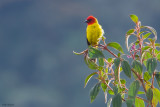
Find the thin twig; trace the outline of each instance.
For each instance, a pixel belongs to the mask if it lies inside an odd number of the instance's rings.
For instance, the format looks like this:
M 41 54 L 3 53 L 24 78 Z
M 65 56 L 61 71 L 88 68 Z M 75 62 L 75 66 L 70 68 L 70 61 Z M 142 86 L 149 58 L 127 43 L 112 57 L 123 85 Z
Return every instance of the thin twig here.
M 131 68 L 132 71 L 138 78 L 142 84 L 143 88 L 146 94 L 146 91 L 147 93 L 143 80 L 140 75 L 139 75 L 132 69 Z
M 153 72 L 152 77 L 152 83 L 151 88 L 154 88 L 153 83 L 154 85 L 154 80 L 155 72 Z
M 136 98 L 141 99 L 147 103 L 149 103 L 148 100 L 142 98 L 138 96 L 136 96 Z
M 108 85 L 104 79 L 102 81 L 105 85 L 106 83 L 106 85 L 109 89 L 113 91 L 113 89 Z
M 103 45 L 99 44 L 99 46 L 103 47 L 103 49 L 107 51 L 113 55 L 114 57 L 118 58 L 118 56 L 113 53 L 113 52 L 108 49 L 106 45 Z

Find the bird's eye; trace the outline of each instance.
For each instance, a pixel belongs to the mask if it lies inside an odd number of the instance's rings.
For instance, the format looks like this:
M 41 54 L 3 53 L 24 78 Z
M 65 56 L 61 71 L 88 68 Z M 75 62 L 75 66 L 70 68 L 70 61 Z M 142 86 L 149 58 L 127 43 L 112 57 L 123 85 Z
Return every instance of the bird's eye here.
M 93 20 L 92 19 L 88 19 L 89 22 Z

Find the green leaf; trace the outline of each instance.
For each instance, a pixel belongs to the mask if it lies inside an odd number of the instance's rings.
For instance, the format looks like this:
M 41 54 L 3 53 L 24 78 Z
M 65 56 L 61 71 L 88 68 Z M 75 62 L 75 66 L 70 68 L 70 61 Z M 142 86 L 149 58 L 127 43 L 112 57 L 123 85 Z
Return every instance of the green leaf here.
M 103 67 L 104 65 L 104 59 L 102 58 L 98 58 L 99 60 L 99 66 Z
M 135 72 L 139 73 L 141 76 L 143 68 L 140 62 L 136 60 L 135 59 L 132 63 L 132 66 Z
M 112 98 L 111 98 L 108 100 L 107 107 L 110 107 L 111 106 Z
M 155 43 L 156 48 L 157 47 L 160 47 L 160 43 Z
M 144 75 L 144 80 L 147 81 L 151 78 L 151 77 L 148 72 L 145 72 Z
M 113 86 L 113 90 L 115 95 L 119 94 L 118 93 L 118 89 L 117 86 Z
M 91 59 L 101 58 L 105 58 L 104 57 L 103 53 L 99 50 L 95 48 L 94 48 L 91 46 L 89 46 L 88 49 L 88 54 Z
M 156 107 L 158 103 L 158 100 L 160 103 L 160 92 L 157 88 L 153 88 L 152 90 L 153 92 L 153 96 L 152 103 L 154 107 Z
M 130 18 L 131 18 L 133 22 L 137 24 L 138 22 L 138 17 L 136 15 L 132 14 L 131 16 L 130 14 Z
M 133 34 L 134 33 L 134 29 L 129 29 L 131 30 L 128 30 L 126 34 L 129 35 Z
M 130 78 L 131 78 L 131 68 L 129 64 L 126 60 L 123 60 L 122 63 L 122 68 L 124 72 L 126 75 L 127 76 Z
M 156 30 L 152 27 L 148 26 L 141 26 L 141 28 L 145 28 L 150 30 L 150 32 L 151 30 L 154 35 L 155 37 L 155 40 L 157 40 L 157 34 Z
M 90 59 L 86 57 L 85 56 L 84 60 L 86 64 L 89 68 L 94 70 L 98 69 L 98 65 L 93 61 Z
M 118 72 L 120 63 L 120 58 L 116 58 L 114 61 L 115 68 L 114 73 L 115 71 L 115 80 L 118 80 L 118 74 L 119 76 Z
M 126 103 L 127 107 L 135 107 L 133 106 L 134 102 L 134 98 L 128 98 L 127 100 L 126 98 Z
M 113 62 L 113 58 L 108 58 L 108 60 L 106 60 L 110 63 Z
M 138 91 L 137 95 L 138 94 L 144 94 L 146 93 L 142 91 Z
M 160 88 L 160 72 L 156 72 L 155 75 L 159 88 Z
M 108 92 L 110 95 L 114 95 L 114 92 L 112 90 L 108 90 Z
M 121 53 L 118 53 L 117 56 L 120 57 L 121 55 Z
M 140 84 L 138 80 L 137 80 L 133 82 L 132 83 L 129 88 L 128 93 L 128 97 L 131 98 L 135 98 L 137 93 L 138 93 L 139 87 L 140 89 Z
M 153 96 L 152 103 L 154 106 L 155 107 L 157 106 L 159 100 L 159 104 L 160 102 L 160 92 L 157 88 L 153 88 L 152 90 L 153 92 Z
M 112 98 L 112 103 L 113 107 L 122 107 L 122 99 L 120 93 L 116 95 Z
M 119 85 L 119 91 L 120 93 L 125 91 L 125 88 L 124 87 L 120 87 Z
M 142 51 L 144 51 L 152 47 L 148 46 L 146 46 L 142 48 Z
M 120 80 L 121 84 L 125 84 L 126 82 L 126 80 L 124 79 L 122 79 Z
M 149 38 L 147 37 L 149 36 L 153 33 L 148 32 L 150 33 L 146 33 L 143 37 L 143 39 Z
M 148 38 L 148 39 L 152 44 L 153 40 L 152 38 Z
M 121 52 L 122 53 L 124 53 L 122 47 L 120 46 L 121 45 L 116 42 L 111 42 L 106 45 L 109 46 Z
M 119 67 L 120 62 L 120 58 L 116 58 L 114 61 L 114 63 L 115 67 Z
M 97 74 L 97 72 L 94 72 L 92 73 L 86 77 L 85 82 L 84 88 L 85 88 L 87 84 L 93 75 Z
M 142 55 L 142 59 L 144 59 L 143 64 L 144 62 L 145 67 L 146 65 L 147 59 L 152 58 L 152 55 L 148 52 L 144 52 Z
M 136 47 L 139 43 L 139 40 L 138 39 L 135 43 Z
M 101 87 L 104 92 L 106 92 L 107 87 L 105 83 L 101 83 Z
M 150 76 L 152 75 L 156 68 L 157 64 L 157 62 L 155 58 L 151 58 L 147 60 L 147 70 Z
M 151 88 L 149 88 L 146 93 L 146 95 L 147 99 L 151 102 L 153 98 L 153 92 Z
M 90 95 L 91 103 L 94 101 L 98 94 L 100 90 L 100 87 L 101 83 L 97 83 L 94 87 L 92 87 L 90 91 Z
M 143 100 L 141 99 L 136 98 L 135 101 L 135 107 L 145 107 L 145 104 Z
M 160 63 L 160 54 L 157 55 L 157 59 Z

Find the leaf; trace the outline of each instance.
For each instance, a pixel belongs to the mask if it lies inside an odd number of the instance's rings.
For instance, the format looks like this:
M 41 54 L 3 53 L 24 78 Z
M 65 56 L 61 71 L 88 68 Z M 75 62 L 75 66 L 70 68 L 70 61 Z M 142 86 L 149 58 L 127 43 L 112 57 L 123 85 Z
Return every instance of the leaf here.
M 145 107 L 145 104 L 143 100 L 141 99 L 136 98 L 135 101 L 135 107 Z
M 144 94 L 146 93 L 142 91 L 138 91 L 137 95 L 138 94 Z
M 143 37 L 143 39 L 149 38 L 147 37 L 149 36 L 153 33 L 148 32 L 150 33 L 146 33 Z
M 115 80 L 118 80 L 118 74 L 119 76 L 118 72 L 120 63 L 120 58 L 116 58 L 114 61 L 115 68 L 114 73 L 115 71 Z
M 139 40 L 138 39 L 135 43 L 135 45 L 138 45 L 139 44 Z
M 131 98 L 135 98 L 137 93 L 138 93 L 139 87 L 140 89 L 140 84 L 138 80 L 137 80 L 133 82 L 132 83 L 129 88 L 128 93 L 128 97 Z
M 86 57 L 85 56 L 84 60 L 86 64 L 89 68 L 94 70 L 98 69 L 98 65 L 90 59 Z
M 108 90 L 108 92 L 110 95 L 114 95 L 114 92 L 112 90 Z
M 146 93 L 146 95 L 147 99 L 151 102 L 153 98 L 153 92 L 151 88 L 149 88 Z
M 140 87 L 140 84 L 138 80 L 137 80 L 133 82 L 132 83 L 129 88 L 128 93 L 128 99 L 126 99 L 126 101 L 127 107 L 132 107 L 134 105 L 136 94 L 137 94 Z
M 128 50 L 129 51 L 128 41 L 130 36 L 132 35 L 126 35 L 125 39 L 125 43 Z
M 103 53 L 99 50 L 95 48 L 94 48 L 91 46 L 89 46 L 88 49 L 88 54 L 91 59 L 101 58 L 105 58 L 104 57 Z
M 98 94 L 100 90 L 100 87 L 101 83 L 97 83 L 94 87 L 92 87 L 90 91 L 90 95 L 91 103 L 94 101 Z
M 145 72 L 144 75 L 144 80 L 147 81 L 151 78 L 151 77 L 148 72 Z
M 120 93 L 116 95 L 112 98 L 112 103 L 113 107 L 122 107 L 122 99 Z
M 157 88 L 153 88 L 152 90 L 153 92 L 153 96 L 152 103 L 154 106 L 155 107 L 157 106 L 159 100 L 160 103 L 160 92 Z
M 114 61 L 114 63 L 115 67 L 119 67 L 120 62 L 120 58 L 116 58 Z
M 118 94 L 118 90 L 117 86 L 113 86 L 113 91 L 116 96 Z
M 160 54 L 157 55 L 157 59 L 160 63 Z
M 112 98 L 111 98 L 108 100 L 107 107 L 110 107 L 111 106 Z
M 152 47 L 148 46 L 146 46 L 142 48 L 142 51 L 144 51 Z
M 157 64 L 157 62 L 155 58 L 150 58 L 147 60 L 147 64 L 146 67 L 147 65 L 147 70 L 150 76 L 152 75 L 156 68 Z
M 126 80 L 124 79 L 122 79 L 120 80 L 121 84 L 125 84 L 126 82 Z
M 136 15 L 132 14 L 131 16 L 130 14 L 130 17 L 134 23 L 138 23 L 138 17 Z
M 126 103 L 127 107 L 135 107 L 133 106 L 134 102 L 134 98 L 128 98 L 127 100 L 126 98 Z
M 122 63 L 122 68 L 124 72 L 126 75 L 127 76 L 130 78 L 131 78 L 131 68 L 129 64 L 126 60 L 123 60 Z
M 151 30 L 154 35 L 155 37 L 155 40 L 157 40 L 157 34 L 156 30 L 152 27 L 148 26 L 141 26 L 141 28 L 145 28 L 150 30 L 150 32 Z
M 94 72 L 92 73 L 86 77 L 85 82 L 84 88 L 85 88 L 87 84 L 93 75 L 97 74 L 97 72 Z
M 155 43 L 156 48 L 157 47 L 160 47 L 160 43 Z
M 160 72 L 156 72 L 155 75 L 159 88 L 160 88 Z
M 99 60 L 99 66 L 103 67 L 104 65 L 104 59 L 102 58 L 98 58 Z
M 141 76 L 143 68 L 140 62 L 136 60 L 135 59 L 132 63 L 132 66 L 135 72 L 139 73 Z
M 134 29 L 129 29 L 131 30 L 128 30 L 126 34 L 129 35 L 133 34 L 134 33 Z
M 107 87 L 105 83 L 101 83 L 101 87 L 104 92 L 106 92 Z
M 113 61 L 113 58 L 108 58 L 107 62 L 108 61 L 110 63 L 114 62 Z
M 147 59 L 152 58 L 152 55 L 148 52 L 144 52 L 142 55 L 142 59 L 144 59 L 143 64 L 144 62 L 145 67 L 146 65 Z
M 152 44 L 154 40 L 152 38 L 148 38 L 148 39 Z
M 122 47 L 120 46 L 121 45 L 116 42 L 111 42 L 106 45 L 109 46 L 121 52 L 122 53 L 124 53 Z

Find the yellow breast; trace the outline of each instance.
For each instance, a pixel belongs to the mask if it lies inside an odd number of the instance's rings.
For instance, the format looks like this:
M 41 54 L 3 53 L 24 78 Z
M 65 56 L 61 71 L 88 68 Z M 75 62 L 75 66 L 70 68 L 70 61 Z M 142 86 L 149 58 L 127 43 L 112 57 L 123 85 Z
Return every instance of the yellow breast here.
M 95 24 L 89 25 L 87 27 L 87 32 L 86 30 L 87 34 L 87 39 L 90 45 L 95 46 L 93 45 L 98 45 L 98 44 L 104 33 L 103 29 L 102 29 L 101 25 L 97 24 L 99 23 L 93 23 Z

